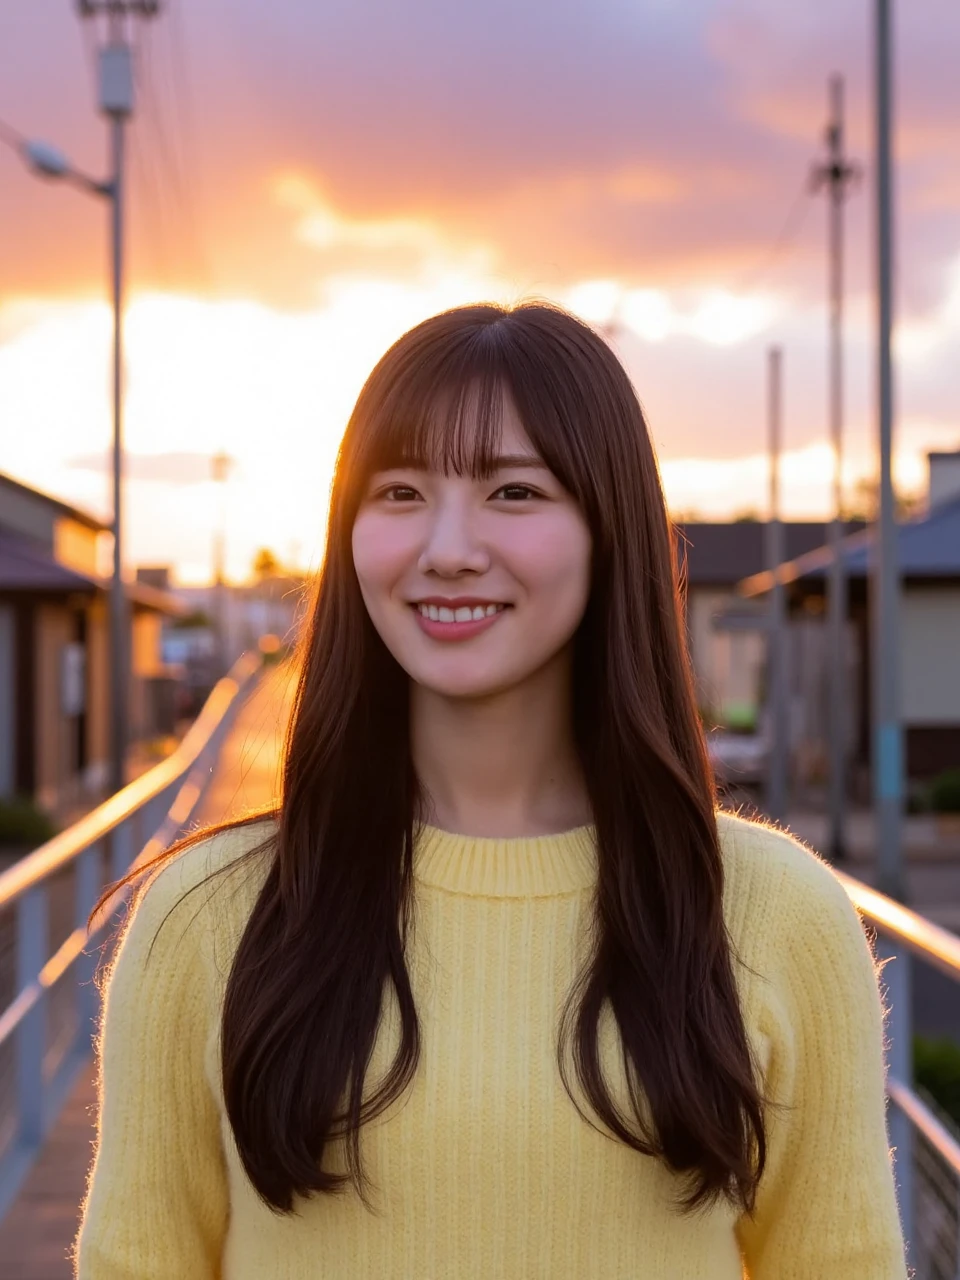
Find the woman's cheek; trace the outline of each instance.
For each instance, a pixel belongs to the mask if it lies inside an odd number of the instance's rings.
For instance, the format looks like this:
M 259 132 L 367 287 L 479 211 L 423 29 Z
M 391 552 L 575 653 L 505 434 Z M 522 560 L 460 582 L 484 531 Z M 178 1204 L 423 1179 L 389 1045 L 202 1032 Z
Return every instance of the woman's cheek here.
M 589 587 L 590 551 L 591 542 L 588 530 L 576 520 L 567 518 L 553 522 L 545 522 L 524 532 L 513 544 L 510 557 L 516 577 L 524 582 L 531 594 L 554 597 L 559 600 L 585 596 Z
M 395 522 L 374 515 L 359 517 L 354 526 L 352 543 L 355 568 L 359 579 L 368 586 L 387 588 L 407 569 L 412 551 L 408 546 L 409 536 L 405 538 L 402 531 L 396 528 Z

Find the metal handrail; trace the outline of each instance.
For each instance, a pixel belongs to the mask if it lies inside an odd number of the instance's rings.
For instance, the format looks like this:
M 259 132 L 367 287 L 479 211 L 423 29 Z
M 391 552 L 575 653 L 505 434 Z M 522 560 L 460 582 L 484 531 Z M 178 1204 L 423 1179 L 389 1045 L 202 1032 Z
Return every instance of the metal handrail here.
M 910 964 L 914 956 L 960 983 L 960 938 L 848 874 L 833 869 L 865 924 L 872 926 L 878 934 L 878 952 L 884 964 L 885 982 L 890 992 L 887 1050 L 886 1093 L 892 1108 L 889 1117 L 889 1134 L 895 1157 L 899 1209 L 909 1263 L 916 1263 L 920 1243 L 913 1234 L 919 1223 L 914 1203 L 914 1134 L 922 1137 L 943 1163 L 956 1185 L 960 1185 L 960 1143 L 911 1086 L 913 1047 L 910 983 Z
M 901 943 L 914 954 L 935 966 L 955 980 L 960 981 L 960 937 L 926 919 L 922 916 L 849 875 L 839 871 L 834 871 L 862 916 L 887 937 Z
M 167 847 L 189 823 L 212 775 L 211 763 L 242 699 L 262 665 L 264 653 L 246 653 L 212 691 L 199 716 L 173 753 L 97 808 L 0 875 L 0 912 L 13 930 L 16 944 L 6 953 L 17 960 L 12 1000 L 0 1013 L 0 1061 L 13 1069 L 0 1093 L 0 1222 L 9 1208 L 80 1072 L 88 1066 L 99 1009 L 99 996 L 94 980 L 98 959 L 91 944 L 106 927 L 129 892 L 129 886 L 118 887 L 93 918 L 92 913 L 106 883 L 117 880 Z M 59 875 L 68 868 L 72 876 L 72 921 L 63 921 L 67 935 L 62 941 L 50 937 L 54 909 L 68 905 L 58 894 Z M 16 1106 L 5 1118 L 2 1105 L 5 1098 Z
M 220 680 L 182 741 L 170 756 L 133 781 L 64 831 L 55 836 L 0 875 L 0 910 L 74 860 L 89 847 L 103 838 L 188 773 L 206 746 L 211 735 L 244 685 L 261 664 L 261 656 L 250 651 L 240 658 L 228 676 Z
M 915 1127 L 937 1151 L 943 1160 L 960 1176 L 960 1144 L 917 1094 L 900 1080 L 890 1077 L 887 1082 L 887 1093 L 891 1100 L 906 1116 Z
M 931 922 L 924 917 L 845 873 L 835 871 L 862 917 L 888 939 L 901 944 L 914 955 L 937 968 L 955 981 L 960 981 L 960 937 Z M 918 1094 L 892 1073 L 887 1080 L 887 1094 L 891 1101 L 919 1132 L 923 1134 L 960 1179 L 960 1146 Z

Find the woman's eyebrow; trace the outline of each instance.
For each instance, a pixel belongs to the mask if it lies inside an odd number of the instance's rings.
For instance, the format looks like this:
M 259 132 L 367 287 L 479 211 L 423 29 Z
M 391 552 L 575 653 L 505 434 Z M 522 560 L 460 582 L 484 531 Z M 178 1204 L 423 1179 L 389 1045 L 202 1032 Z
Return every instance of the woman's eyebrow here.
M 526 468 L 547 469 L 546 465 L 541 458 L 535 455 L 519 454 L 506 454 L 493 459 L 493 469 Z

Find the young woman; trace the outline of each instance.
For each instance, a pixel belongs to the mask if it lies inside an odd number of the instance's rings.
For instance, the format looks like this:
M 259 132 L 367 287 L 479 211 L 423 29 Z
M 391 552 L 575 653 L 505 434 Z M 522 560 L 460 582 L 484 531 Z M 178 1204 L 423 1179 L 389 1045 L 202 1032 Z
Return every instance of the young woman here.
M 458 308 L 415 327 L 382 358 L 363 389 L 344 436 L 332 495 L 325 559 L 305 636 L 278 809 L 174 848 L 142 885 L 108 984 L 102 1033 L 99 1143 L 76 1252 L 80 1280 L 495 1280 L 742 1280 L 902 1280 L 906 1273 L 885 1126 L 882 1010 L 872 955 L 854 908 L 829 868 L 787 834 L 718 810 L 688 668 L 672 535 L 645 420 L 626 374 L 605 342 L 571 315 L 540 304 Z

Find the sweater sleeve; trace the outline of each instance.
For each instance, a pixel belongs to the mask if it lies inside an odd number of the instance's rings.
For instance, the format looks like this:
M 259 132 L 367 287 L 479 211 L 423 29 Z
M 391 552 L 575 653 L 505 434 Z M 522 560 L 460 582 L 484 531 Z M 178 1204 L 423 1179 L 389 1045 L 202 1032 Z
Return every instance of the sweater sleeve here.
M 204 1075 L 204 1050 L 211 1027 L 209 967 L 203 963 L 204 887 L 191 894 L 187 866 L 197 865 L 190 849 L 154 874 L 138 897 L 117 952 L 106 989 L 98 1049 L 99 1118 L 97 1148 L 73 1256 L 78 1280 L 211 1280 L 220 1276 L 220 1258 L 228 1217 L 228 1196 L 216 1101 Z
M 749 1280 L 904 1280 L 907 1274 L 886 1126 L 883 1048 L 883 1013 L 873 956 L 857 913 L 837 877 L 818 859 L 793 842 L 768 947 L 774 979 L 768 989 L 771 1053 L 765 1081 L 766 1095 L 781 1105 L 767 1112 L 768 1153 L 753 1220 L 744 1215 L 736 1228 Z

